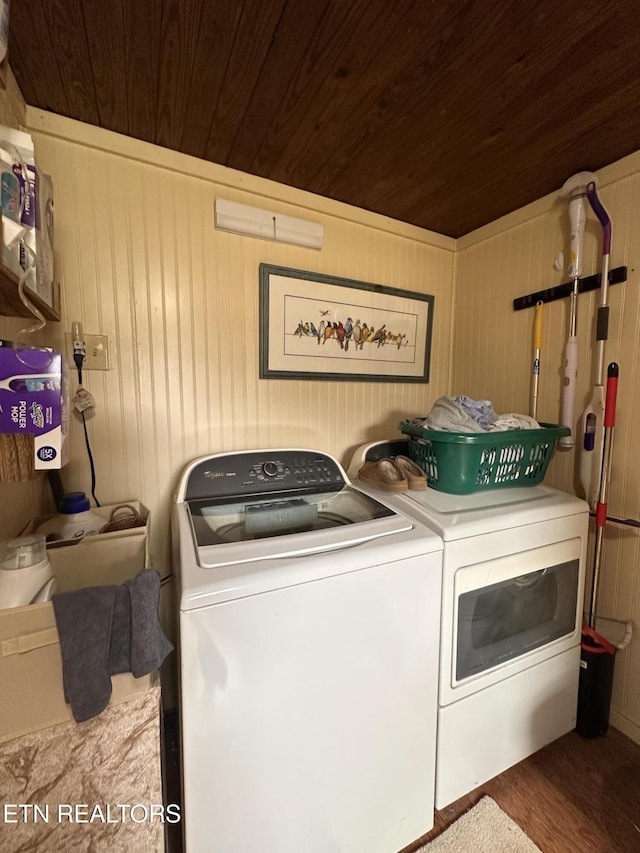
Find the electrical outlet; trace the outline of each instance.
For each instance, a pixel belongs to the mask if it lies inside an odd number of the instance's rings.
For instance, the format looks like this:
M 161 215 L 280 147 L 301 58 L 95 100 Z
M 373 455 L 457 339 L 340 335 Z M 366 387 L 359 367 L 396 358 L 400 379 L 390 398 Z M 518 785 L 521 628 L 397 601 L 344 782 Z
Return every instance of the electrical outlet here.
M 84 335 L 86 351 L 86 358 L 83 367 L 84 370 L 109 370 L 109 349 L 107 336 L 101 335 L 88 335 Z
M 83 370 L 110 370 L 110 362 L 109 341 L 107 336 L 101 335 L 84 335 L 86 355 Z M 74 371 L 73 350 L 73 339 L 70 333 L 65 333 L 65 338 L 66 346 L 70 368 Z

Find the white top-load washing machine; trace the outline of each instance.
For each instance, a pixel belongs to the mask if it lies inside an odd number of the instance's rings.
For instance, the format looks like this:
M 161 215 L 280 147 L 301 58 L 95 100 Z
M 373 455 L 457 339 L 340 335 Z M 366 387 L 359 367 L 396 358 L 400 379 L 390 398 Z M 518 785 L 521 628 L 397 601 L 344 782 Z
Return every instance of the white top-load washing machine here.
M 171 518 L 175 567 L 179 585 L 180 700 L 185 853 L 391 853 L 411 843 L 433 826 L 442 542 L 430 529 L 350 485 L 341 466 L 331 456 L 311 450 L 284 449 L 216 454 L 193 461 L 182 474 Z
M 460 496 L 429 489 L 388 496 L 387 502 L 404 513 L 427 524 L 444 542 L 436 774 L 436 808 L 440 809 L 575 727 L 580 661 L 580 648 L 589 506 L 583 501 L 552 488 L 542 485 L 525 488 L 504 488 Z M 363 461 L 407 453 L 406 440 L 367 444 L 357 450 L 348 469 L 354 483 Z

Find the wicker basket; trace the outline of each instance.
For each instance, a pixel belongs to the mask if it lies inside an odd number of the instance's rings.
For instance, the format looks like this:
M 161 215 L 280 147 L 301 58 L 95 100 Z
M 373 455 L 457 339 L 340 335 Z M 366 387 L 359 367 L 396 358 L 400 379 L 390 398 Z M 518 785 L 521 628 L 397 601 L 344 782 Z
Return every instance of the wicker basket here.
M 426 473 L 428 485 L 437 490 L 454 494 L 466 495 L 481 491 L 509 487 L 535 486 L 542 482 L 559 438 L 570 434 L 570 428 L 552 424 L 542 424 L 540 429 L 476 433 L 447 432 L 416 425 L 412 420 L 405 420 L 400 423 L 400 430 L 409 437 L 409 455 Z

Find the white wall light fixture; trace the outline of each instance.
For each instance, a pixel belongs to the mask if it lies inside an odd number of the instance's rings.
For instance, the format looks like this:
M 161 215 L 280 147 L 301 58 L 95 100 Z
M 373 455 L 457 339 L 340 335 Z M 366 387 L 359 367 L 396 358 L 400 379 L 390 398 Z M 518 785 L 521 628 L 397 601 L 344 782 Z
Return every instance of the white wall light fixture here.
M 286 243 L 319 250 L 323 246 L 324 227 L 320 224 L 241 204 L 218 198 L 215 202 L 215 227 L 219 230 L 273 241 Z

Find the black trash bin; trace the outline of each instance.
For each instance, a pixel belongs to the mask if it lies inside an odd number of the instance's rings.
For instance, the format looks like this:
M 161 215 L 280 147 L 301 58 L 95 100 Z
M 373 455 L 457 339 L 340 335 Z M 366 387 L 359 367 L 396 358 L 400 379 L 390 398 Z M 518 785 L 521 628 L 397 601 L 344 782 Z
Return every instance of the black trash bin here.
M 616 647 L 591 627 L 583 625 L 582 632 L 578 703 L 576 731 L 585 738 L 594 738 L 606 734 L 608 727 Z

